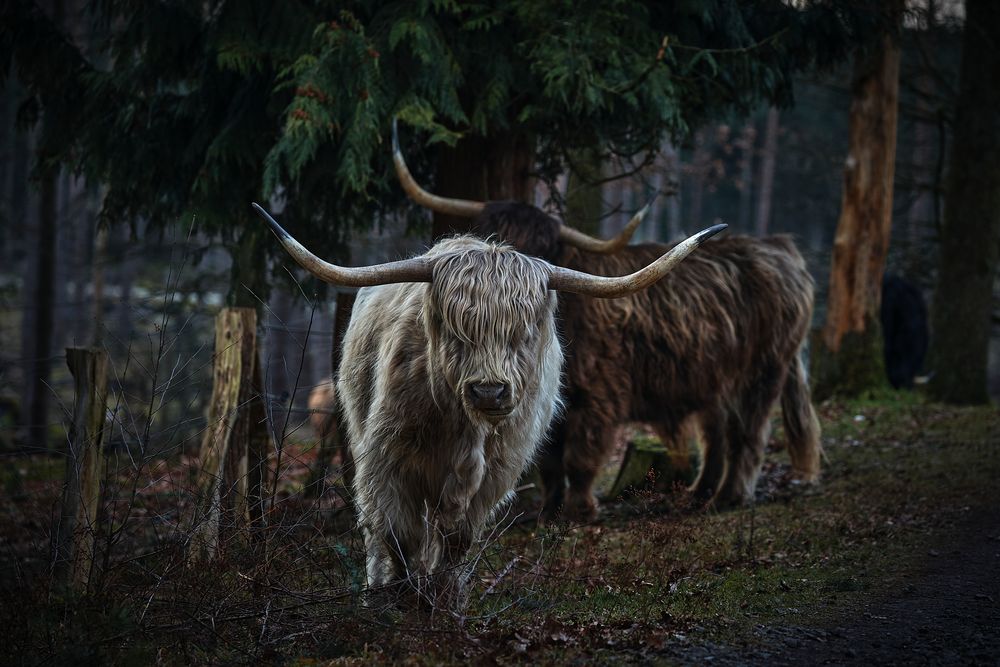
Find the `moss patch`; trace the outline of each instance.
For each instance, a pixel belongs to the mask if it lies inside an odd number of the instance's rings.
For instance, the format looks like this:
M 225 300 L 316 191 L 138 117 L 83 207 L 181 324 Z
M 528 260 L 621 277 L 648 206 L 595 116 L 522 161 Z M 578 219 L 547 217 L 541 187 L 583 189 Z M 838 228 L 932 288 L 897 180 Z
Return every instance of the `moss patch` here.
M 877 319 L 868 317 L 863 332 L 848 332 L 843 336 L 839 349 L 835 352 L 828 348 L 819 329 L 813 331 L 810 338 L 810 375 L 814 400 L 821 401 L 834 397 L 857 398 L 869 392 L 888 388 L 884 360 L 884 348 L 880 325 Z

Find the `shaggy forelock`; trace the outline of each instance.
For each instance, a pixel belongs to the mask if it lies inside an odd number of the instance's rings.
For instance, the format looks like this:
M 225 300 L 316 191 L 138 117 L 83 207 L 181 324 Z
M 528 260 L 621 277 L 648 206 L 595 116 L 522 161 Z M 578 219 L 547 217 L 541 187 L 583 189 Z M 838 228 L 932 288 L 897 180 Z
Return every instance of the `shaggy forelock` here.
M 434 260 L 433 280 L 430 289 L 433 303 L 440 312 L 442 323 L 448 332 L 466 344 L 505 347 L 509 345 L 516 332 L 533 332 L 537 327 L 539 309 L 545 304 L 550 270 L 548 264 L 518 253 L 511 246 L 464 237 L 457 237 L 434 247 L 441 251 L 428 256 Z

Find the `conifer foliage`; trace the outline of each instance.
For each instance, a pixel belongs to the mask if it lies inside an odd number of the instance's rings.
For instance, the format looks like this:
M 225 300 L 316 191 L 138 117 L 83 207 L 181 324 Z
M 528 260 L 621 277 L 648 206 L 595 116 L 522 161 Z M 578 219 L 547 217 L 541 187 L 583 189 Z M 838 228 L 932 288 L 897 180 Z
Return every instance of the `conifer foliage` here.
M 330 2 L 319 0 L 173 0 L 169 1 L 95 0 L 88 9 L 93 28 L 88 44 L 74 43 L 30 0 L 9 0 L 0 11 L 4 24 L 17 26 L 0 40 L 0 67 L 5 77 L 13 72 L 30 93 L 21 110 L 27 125 L 44 109 L 49 159 L 68 164 L 107 186 L 103 215 L 116 222 L 142 215 L 162 223 L 195 214 L 201 227 L 239 241 L 245 257 L 261 257 L 245 248 L 260 241 L 249 237 L 249 201 L 262 197 L 285 199 L 287 224 L 321 252 L 335 255 L 351 223 L 367 227 L 402 200 L 392 176 L 386 137 L 394 116 L 420 131 L 408 133 L 415 168 L 430 183 L 434 143 L 453 144 L 465 136 L 488 136 L 513 129 L 532 136 L 541 172 L 561 169 L 568 152 L 594 143 L 620 155 L 656 150 L 665 135 L 682 137 L 706 118 L 761 103 L 788 104 L 794 71 L 832 63 L 872 30 L 878 13 L 834 3 L 724 0 L 663 2 L 627 0 L 456 2 L 446 0 Z

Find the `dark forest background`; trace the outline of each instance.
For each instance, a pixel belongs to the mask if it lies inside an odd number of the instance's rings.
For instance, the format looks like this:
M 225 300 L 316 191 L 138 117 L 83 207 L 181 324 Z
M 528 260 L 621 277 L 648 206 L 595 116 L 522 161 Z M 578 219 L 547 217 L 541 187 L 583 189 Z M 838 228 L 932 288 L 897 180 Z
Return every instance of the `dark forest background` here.
M 125 395 L 142 402 L 157 394 L 156 425 L 164 431 L 197 433 L 203 426 L 205 404 L 210 394 L 213 317 L 233 289 L 232 242 L 194 214 L 154 225 L 139 215 L 110 224 L 99 215 L 106 191 L 101 183 L 61 167 L 54 173 L 54 192 L 43 193 L 35 164 L 39 125 L 24 124 L 24 88 L 13 75 L 0 92 L 0 420 L 5 447 L 13 445 L 15 428 L 46 429 L 51 443 L 59 440 L 72 388 L 61 354 L 65 346 L 98 343 L 107 348 Z M 673 142 L 664 142 L 651 164 L 644 154 L 591 164 L 590 183 L 564 172 L 535 180 L 534 202 L 573 223 L 611 235 L 640 207 L 653 199 L 652 211 L 635 238 L 645 241 L 669 241 L 721 220 L 739 234 L 792 233 L 806 257 L 819 289 L 815 323 L 822 325 L 832 242 L 840 212 L 850 96 L 850 62 L 826 70 L 795 75 L 794 103 L 779 109 L 761 103 L 749 114 L 719 114 Z M 917 283 L 929 301 L 936 278 L 938 241 L 957 93 L 963 12 L 960 3 L 911 7 L 904 21 L 892 233 L 887 271 Z M 295 282 L 282 259 L 270 259 L 270 293 L 252 296 L 262 307 L 262 348 L 267 398 L 276 406 L 294 405 L 290 419 L 301 421 L 307 391 L 329 375 L 336 292 L 310 280 Z M 404 256 L 429 245 L 431 228 L 430 216 L 412 210 L 369 217 L 368 228 L 356 225 L 339 252 L 354 265 Z M 83 45 L 97 39 L 82 2 L 65 2 L 62 20 L 73 40 Z M 52 399 L 46 424 L 33 424 L 24 406 L 31 404 L 40 360 L 52 370 L 45 384 Z M 1000 394 L 1000 351 L 995 326 L 990 357 L 989 385 L 992 396 Z M 39 225 L 45 197 L 53 199 L 55 224 L 53 243 Z M 39 290 L 40 263 L 51 265 L 52 289 Z M 582 215 L 572 207 L 584 195 L 591 204 Z M 39 324 L 51 322 L 52 337 L 39 336 Z M 153 387 L 149 368 L 163 365 Z

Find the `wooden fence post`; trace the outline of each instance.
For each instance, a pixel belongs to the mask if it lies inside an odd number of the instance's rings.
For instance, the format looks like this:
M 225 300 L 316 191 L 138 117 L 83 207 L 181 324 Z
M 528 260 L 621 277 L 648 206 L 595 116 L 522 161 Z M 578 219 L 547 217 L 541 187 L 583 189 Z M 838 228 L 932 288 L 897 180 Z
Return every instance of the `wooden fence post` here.
M 98 524 L 101 470 L 106 415 L 108 355 L 103 350 L 91 348 L 66 348 L 67 364 L 74 378 L 75 394 L 73 420 L 69 436 L 70 449 L 68 453 L 60 519 L 55 538 L 56 550 L 56 577 L 60 582 L 85 591 L 91 580 Z
M 200 448 L 200 469 L 197 485 L 199 508 L 193 531 L 190 555 L 194 559 L 216 557 L 219 551 L 222 510 L 232 508 L 235 521 L 243 523 L 260 521 L 262 514 L 262 494 L 268 451 L 268 442 L 264 407 L 261 395 L 260 369 L 256 349 L 256 311 L 251 308 L 224 308 L 217 314 L 212 398 L 209 406 L 208 425 Z

